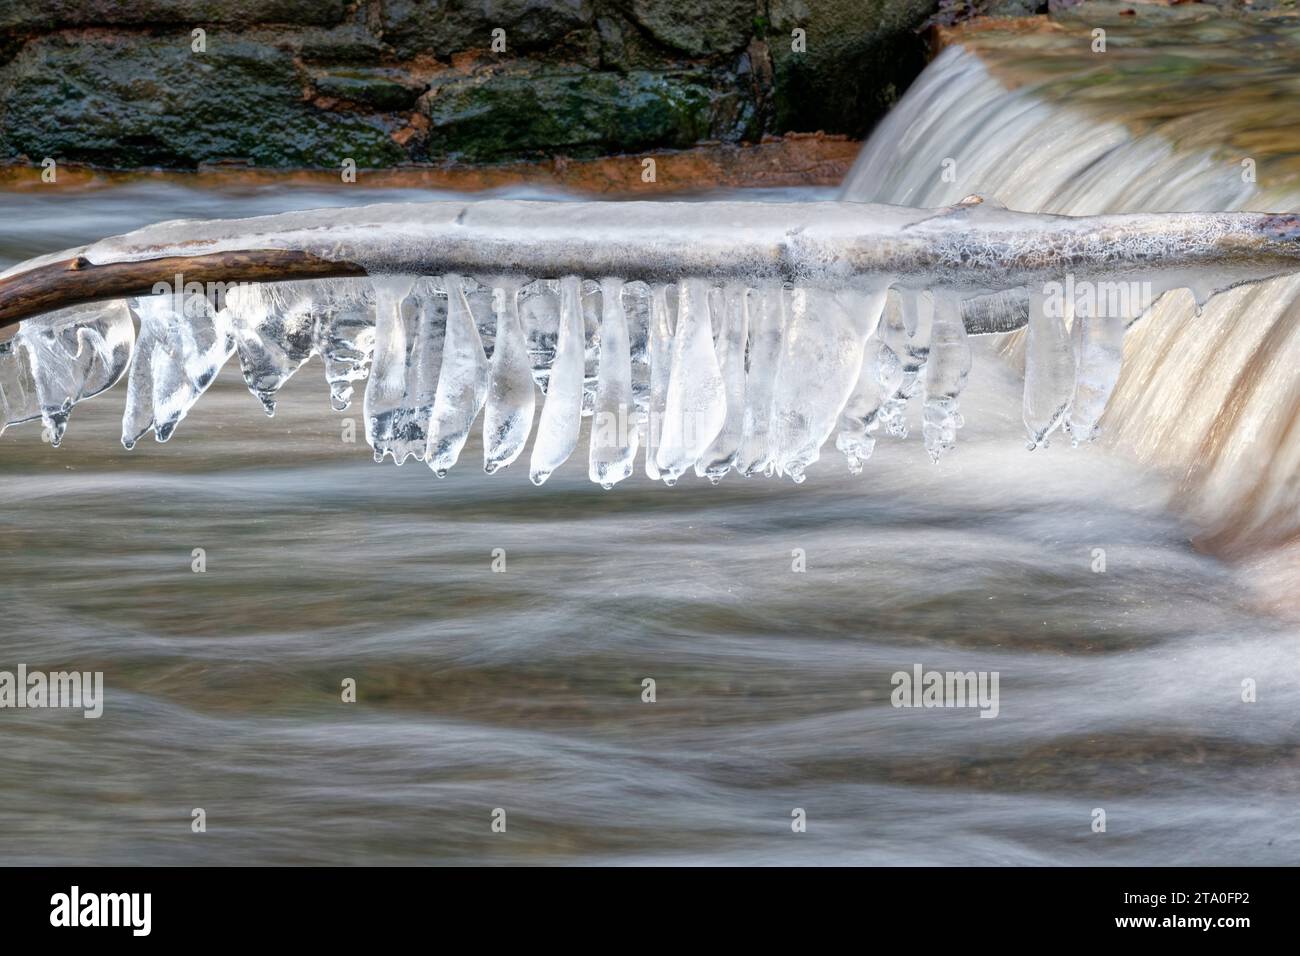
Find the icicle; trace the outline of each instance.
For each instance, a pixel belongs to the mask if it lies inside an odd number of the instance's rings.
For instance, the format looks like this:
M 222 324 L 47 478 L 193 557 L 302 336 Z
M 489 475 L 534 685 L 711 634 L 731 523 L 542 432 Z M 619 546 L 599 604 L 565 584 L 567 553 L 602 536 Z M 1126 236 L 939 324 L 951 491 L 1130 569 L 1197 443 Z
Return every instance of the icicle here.
M 373 292 L 368 280 L 345 280 L 346 284 L 338 283 L 333 293 L 314 301 L 313 349 L 322 357 L 331 398 L 331 407 L 337 411 L 344 411 L 350 406 L 355 382 L 366 377 L 373 354 L 375 341 Z
M 868 326 L 874 330 L 864 344 L 861 364 L 855 386 L 839 417 L 836 447 L 845 456 L 850 474 L 860 474 L 864 463 L 874 451 L 875 441 L 874 434 L 880 424 L 879 415 L 886 400 L 893 396 L 901 383 L 902 372 L 899 358 L 895 352 L 880 341 L 880 320 L 885 308 L 888 290 L 882 289 L 866 297 L 864 307 Z
M 594 280 L 583 280 L 580 301 L 582 313 L 584 337 L 584 390 L 582 412 L 582 417 L 589 417 L 594 413 L 601 345 L 600 339 L 603 319 L 602 294 L 602 285 Z
M 741 446 L 734 466 L 736 471 L 747 477 L 762 473 L 770 475 L 773 467 L 769 436 L 771 424 L 773 392 L 782 345 L 784 326 L 783 289 L 773 284 L 757 292 L 758 306 L 750 315 L 750 337 Z
M 599 332 L 600 350 L 593 419 L 589 442 L 589 478 L 607 490 L 632 474 L 638 446 L 638 438 L 635 427 L 631 372 L 631 352 L 622 294 L 623 284 L 619 278 L 604 278 L 600 284 L 603 315 Z
M 6 410 L 0 431 L 11 421 L 40 417 L 51 445 L 58 447 L 64 435 L 73 405 L 114 385 L 130 364 L 135 333 L 126 304 L 119 300 L 100 305 L 73 307 L 24 323 L 12 340 L 7 359 L 13 363 L 14 375 L 0 377 L 0 387 L 12 395 L 5 399 Z
M 0 342 L 0 435 L 7 426 L 32 420 L 40 416 L 40 406 L 26 350 L 15 348 L 15 341 Z
M 703 279 L 684 279 L 679 283 L 677 324 L 673 340 L 672 364 L 665 405 L 661 445 L 656 452 L 656 460 L 662 479 L 671 485 L 696 461 L 721 430 L 726 413 L 726 393 L 714 348 L 712 329 L 708 309 L 709 286 Z
M 229 290 L 225 297 L 225 308 L 230 314 L 235 334 L 242 374 L 249 391 L 261 402 L 268 417 L 274 414 L 276 393 L 309 358 L 315 347 L 315 328 L 310 312 L 310 298 L 305 283 L 266 284 L 246 283 Z
M 453 274 L 443 277 L 448 300 L 440 369 L 430 419 L 425 460 L 438 477 L 444 477 L 457 460 L 473 424 L 486 399 L 489 367 L 461 277 Z
M 1075 362 L 1072 346 L 1062 312 L 1072 310 L 1074 304 L 1033 289 L 1030 296 L 1029 317 L 1025 350 L 1025 380 L 1023 404 L 1023 416 L 1029 435 L 1028 447 L 1032 449 L 1046 443 L 1048 437 L 1062 422 L 1068 412 L 1074 390 Z
M 722 307 L 717 313 L 721 318 L 718 340 L 718 356 L 725 389 L 726 415 L 722 429 L 695 466 L 697 475 L 708 479 L 715 484 L 722 479 L 736 461 L 743 435 L 746 384 L 745 361 L 748 338 L 749 306 L 747 290 L 742 284 L 732 283 L 724 289 Z
M 196 294 L 184 297 L 180 303 L 172 294 L 135 299 L 130 305 L 140 324 L 136 353 L 129 374 L 121 438 L 124 447 L 130 449 L 152 427 L 158 442 L 166 442 L 189 410 L 215 379 L 218 372 L 237 348 L 230 313 L 226 310 L 214 311 L 205 296 Z
M 535 407 L 535 390 L 529 353 L 518 310 L 519 290 L 517 285 L 501 283 L 494 290 L 494 308 L 497 314 L 494 351 L 491 360 L 484 424 L 484 469 L 489 475 L 512 463 L 523 450 L 531 430 Z
M 376 278 L 376 330 L 375 353 L 364 402 L 367 438 L 379 462 L 389 453 L 399 466 L 409 457 L 423 459 L 427 450 L 427 426 L 430 419 L 439 369 L 447 300 L 436 294 L 429 280 L 410 277 L 391 276 Z
M 773 396 L 771 443 L 778 473 L 790 475 L 797 484 L 803 481 L 806 469 L 818 460 L 821 447 L 833 431 L 839 415 L 854 389 L 862 364 L 863 348 L 867 335 L 874 331 L 878 310 L 859 294 L 846 293 L 842 296 L 819 288 L 793 290 Z
M 1123 340 L 1129 317 L 1121 312 L 1109 315 L 1106 303 L 1079 300 L 1076 305 L 1072 336 L 1077 372 L 1072 400 L 1064 426 L 1069 433 L 1074 446 L 1095 440 L 1098 430 L 1098 424 L 1120 375 L 1123 352 Z
M 545 395 L 548 388 L 550 370 L 555 359 L 559 328 L 559 308 L 558 285 L 554 280 L 537 280 L 522 287 L 519 297 L 519 314 L 531 361 L 532 373 L 535 381 Z
M 923 441 L 931 459 L 937 462 L 941 455 L 955 446 L 956 431 L 965 424 L 958 410 L 958 398 L 964 387 L 972 365 L 972 356 L 961 314 L 960 300 L 950 293 L 935 293 L 932 338 L 924 385 Z
M 881 320 L 881 340 L 898 356 L 900 372 L 899 384 L 886 402 L 879 416 L 888 433 L 896 438 L 906 438 L 908 433 L 905 411 L 907 402 L 916 392 L 919 378 L 928 360 L 932 329 L 934 309 L 933 297 L 930 293 L 900 290 L 891 296 Z
M 649 335 L 651 325 L 652 291 L 645 282 L 633 281 L 625 284 L 623 288 L 623 302 L 628 332 L 632 379 L 632 392 L 636 415 L 635 423 L 640 429 L 644 429 L 649 407 L 650 385 Z
M 648 334 L 648 353 L 649 375 L 645 468 L 647 476 L 653 480 L 659 480 L 660 472 L 656 457 L 661 441 L 672 362 L 672 343 L 676 325 L 675 287 L 659 286 L 654 289 L 651 307 L 651 322 Z M 670 293 L 674 299 L 670 303 Z
M 537 485 L 544 483 L 553 471 L 566 461 L 577 445 L 581 423 L 585 363 L 584 354 L 585 339 L 581 301 L 581 278 L 569 275 L 560 281 L 559 323 L 554 360 L 550 369 L 549 381 L 530 462 L 530 480 Z
M 485 356 L 490 360 L 494 353 L 497 316 L 495 301 L 495 288 L 497 283 L 491 280 L 483 283 L 474 278 L 462 277 L 462 285 L 467 303 Z

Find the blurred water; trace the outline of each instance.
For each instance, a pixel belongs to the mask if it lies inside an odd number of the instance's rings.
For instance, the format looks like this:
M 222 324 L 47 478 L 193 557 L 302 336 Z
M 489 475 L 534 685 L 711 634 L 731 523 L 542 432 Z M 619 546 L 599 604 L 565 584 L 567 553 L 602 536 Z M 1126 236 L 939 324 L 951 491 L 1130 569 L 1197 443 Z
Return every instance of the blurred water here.
M 956 453 L 932 466 L 918 441 L 883 441 L 861 478 L 849 479 L 831 448 L 803 486 L 758 480 L 689 481 L 671 490 L 638 477 L 602 493 L 572 460 L 538 490 L 519 466 L 486 478 L 476 437 L 445 481 L 418 464 L 374 466 L 364 442 L 350 444 L 334 412 L 315 360 L 289 384 L 269 421 L 231 366 L 166 445 L 118 446 L 121 390 L 77 409 L 62 449 L 50 449 L 31 425 L 0 438 L 0 668 L 104 670 L 108 692 L 101 720 L 68 711 L 0 710 L 0 858 L 9 863 L 1128 863 L 1292 863 L 1298 856 L 1297 674 L 1294 627 L 1265 615 L 1247 575 L 1193 550 L 1161 480 L 1099 449 L 1024 451 L 1015 374 L 981 348 Z M 203 195 L 172 185 L 62 197 L 1 197 L 4 256 L 29 256 L 170 216 L 242 215 L 366 198 L 352 190 Z M 890 675 L 918 663 L 929 669 L 1000 672 L 1000 713 L 892 708 Z M 1258 681 L 1259 702 L 1240 702 L 1242 679 Z M 340 683 L 355 678 L 359 702 L 341 703 Z M 206 549 L 207 573 L 191 573 L 192 548 Z M 490 832 L 492 809 L 507 810 L 507 832 Z M 207 833 L 190 832 L 194 807 L 207 811 Z M 1090 832 L 1095 807 L 1107 810 L 1107 833 Z M 807 833 L 791 832 L 794 807 L 807 811 Z M 507 552 L 506 573 L 489 570 L 495 548 Z M 645 677 L 656 680 L 657 702 L 641 702 Z M 806 552 L 806 572 L 792 571 L 794 548 Z M 1105 549 L 1106 572 L 1094 574 L 1095 548 Z

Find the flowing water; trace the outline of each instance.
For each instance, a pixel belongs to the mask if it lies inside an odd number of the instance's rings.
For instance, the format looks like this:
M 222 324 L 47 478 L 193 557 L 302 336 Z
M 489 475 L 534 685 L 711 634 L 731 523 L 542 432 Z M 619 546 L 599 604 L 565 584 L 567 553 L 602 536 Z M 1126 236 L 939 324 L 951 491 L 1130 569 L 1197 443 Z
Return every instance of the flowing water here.
M 0 669 L 104 671 L 104 716 L 57 710 L 0 710 L 0 858 L 7 862 L 234 863 L 1295 863 L 1300 845 L 1300 677 L 1294 624 L 1270 613 L 1279 585 L 1255 563 L 1223 560 L 1190 544 L 1206 523 L 1187 509 L 1178 473 L 1109 445 L 1025 451 L 1017 372 L 989 341 L 979 343 L 956 451 L 933 465 L 917 438 L 883 439 L 857 478 L 829 448 L 803 484 L 728 477 L 717 487 L 690 478 L 671 489 L 637 474 L 608 493 L 589 483 L 578 455 L 536 489 L 522 460 L 490 478 L 468 464 L 482 457 L 477 433 L 446 480 L 419 466 L 372 465 L 358 408 L 334 414 L 315 359 L 288 384 L 269 420 L 231 365 L 167 444 L 118 445 L 121 389 L 78 408 L 62 448 L 51 449 L 30 424 L 0 438 Z M 967 54 L 942 56 L 866 148 L 850 191 L 856 196 L 929 205 L 995 185 L 1018 167 L 1000 158 L 979 182 L 926 187 L 912 173 L 933 160 L 1013 150 L 1035 127 L 1000 133 L 997 118 L 1031 112 L 1053 127 L 1057 151 L 1092 141 L 1094 117 L 1011 95 Z M 0 265 L 165 217 L 230 216 L 375 199 L 356 190 L 206 193 L 156 184 L 65 196 L 40 192 L 1 197 Z M 892 674 L 922 668 L 999 673 L 997 717 L 974 710 L 891 707 Z M 916 97 L 941 92 L 963 107 L 919 111 Z M 206 811 L 207 832 L 191 832 L 193 809 Z M 962 133 L 990 140 L 959 155 Z M 806 811 L 807 832 L 792 832 L 793 809 Z M 357 702 L 340 700 L 346 678 L 356 680 Z M 930 121 L 948 123 L 948 133 L 924 139 Z M 491 830 L 496 808 L 506 811 L 506 832 Z M 1257 701 L 1242 701 L 1244 680 L 1255 681 Z

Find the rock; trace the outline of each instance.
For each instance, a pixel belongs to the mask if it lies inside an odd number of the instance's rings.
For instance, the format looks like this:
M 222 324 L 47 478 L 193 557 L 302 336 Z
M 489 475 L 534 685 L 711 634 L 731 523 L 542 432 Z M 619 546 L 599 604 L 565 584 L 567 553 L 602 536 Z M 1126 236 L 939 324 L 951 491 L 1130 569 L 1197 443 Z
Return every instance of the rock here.
M 512 56 L 521 52 L 552 49 L 572 33 L 592 27 L 595 15 L 591 0 L 384 0 L 379 17 L 382 38 L 401 58 L 411 57 L 422 53 L 444 58 L 455 52 L 491 49 L 494 28 L 505 30 L 506 53 Z
M 396 69 L 376 68 L 344 68 L 326 71 L 314 77 L 313 84 L 321 95 L 340 99 L 365 106 L 381 112 L 396 112 L 411 110 L 425 89 L 425 84 Z
M 626 6 L 628 16 L 664 45 L 694 56 L 733 53 L 745 47 L 753 32 L 756 8 L 754 0 L 714 0 L 708 4 L 695 0 L 631 0 Z
M 189 34 L 155 36 L 80 34 L 54 34 L 29 42 L 0 75 L 0 121 L 6 158 L 47 156 L 111 167 L 168 166 L 187 168 L 222 159 L 244 159 L 261 166 L 335 167 L 350 157 L 362 168 L 399 162 L 405 155 L 389 135 L 396 122 L 381 117 L 320 110 L 303 99 L 307 83 L 286 51 L 231 34 L 209 32 L 206 54 L 191 53 Z
M 580 157 L 658 147 L 673 148 L 687 146 L 704 139 L 736 139 L 752 126 L 753 108 L 747 107 L 741 90 L 720 76 L 703 70 L 614 72 L 553 68 L 520 61 L 488 72 L 436 80 L 419 104 L 430 123 L 424 148 L 428 158 L 488 162 L 557 154 Z
M 6 0 L 0 7 L 0 30 L 43 32 L 72 27 L 98 26 L 183 25 L 204 26 L 208 25 L 277 23 L 303 25 L 335 25 L 343 21 L 348 5 L 346 0 L 40 0 L 36 2 Z
M 267 166 L 333 167 L 346 155 L 362 166 L 451 157 L 487 162 L 560 154 L 579 156 L 683 147 L 704 139 L 731 143 L 789 131 L 865 132 L 925 63 L 925 44 L 917 30 L 939 0 L 494 0 L 0 0 L 0 160 L 24 156 L 120 167 L 157 164 L 184 168 L 233 158 Z M 208 54 L 190 53 L 190 31 L 198 25 L 207 31 Z M 806 50 L 790 49 L 795 28 L 805 31 Z M 491 49 L 495 29 L 505 30 L 505 52 Z
M 861 137 L 889 109 L 926 63 L 926 45 L 920 30 L 935 9 L 934 0 L 771 0 L 769 7 L 770 25 L 765 34 L 774 67 L 774 123 L 776 132 L 826 129 Z M 804 30 L 804 52 L 793 50 L 795 29 Z

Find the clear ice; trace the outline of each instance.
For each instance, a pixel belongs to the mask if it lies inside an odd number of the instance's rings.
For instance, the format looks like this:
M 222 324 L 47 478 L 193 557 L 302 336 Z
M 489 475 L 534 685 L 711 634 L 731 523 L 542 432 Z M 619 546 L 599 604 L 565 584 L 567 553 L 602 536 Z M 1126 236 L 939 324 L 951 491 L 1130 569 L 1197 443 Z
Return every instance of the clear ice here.
M 714 336 L 710 313 L 710 285 L 701 278 L 681 279 L 677 292 L 677 316 L 671 351 L 671 366 L 665 400 L 659 447 L 656 451 L 656 463 L 661 479 L 671 485 L 699 459 L 721 431 L 726 414 L 726 392 L 714 345 Z
M 579 448 L 583 417 L 590 418 L 586 463 L 589 479 L 607 489 L 634 475 L 640 453 L 647 476 L 673 484 L 689 470 L 715 483 L 733 470 L 744 477 L 785 475 L 800 483 L 831 437 L 854 475 L 872 455 L 880 435 L 908 436 L 907 405 L 919 393 L 923 446 L 934 461 L 952 450 L 963 422 L 958 403 L 972 366 L 971 331 L 1005 331 L 1026 315 L 1023 416 L 1033 448 L 1064 427 L 1075 444 L 1092 441 L 1120 373 L 1125 330 L 1134 315 L 1111 315 L 1096 303 L 1057 301 L 1043 291 L 1017 288 L 994 294 L 889 282 L 868 288 L 713 280 L 700 275 L 669 282 L 492 276 L 395 274 L 369 278 L 234 285 L 215 301 L 202 293 L 155 295 L 66 309 L 26 321 L 0 349 L 0 427 L 40 420 L 53 445 L 62 442 L 72 407 L 127 378 L 121 440 L 128 449 L 149 431 L 165 442 L 234 354 L 246 385 L 270 415 L 279 391 L 314 356 L 321 358 L 333 409 L 347 409 L 356 383 L 364 379 L 364 426 L 376 460 L 422 459 L 440 477 L 456 464 L 481 413 L 484 470 L 491 474 L 518 460 L 533 437 L 528 476 L 539 486 Z

